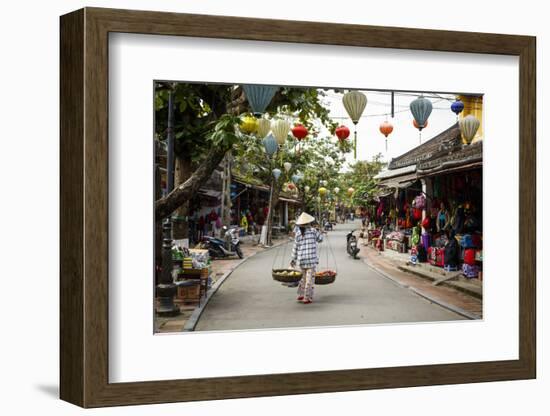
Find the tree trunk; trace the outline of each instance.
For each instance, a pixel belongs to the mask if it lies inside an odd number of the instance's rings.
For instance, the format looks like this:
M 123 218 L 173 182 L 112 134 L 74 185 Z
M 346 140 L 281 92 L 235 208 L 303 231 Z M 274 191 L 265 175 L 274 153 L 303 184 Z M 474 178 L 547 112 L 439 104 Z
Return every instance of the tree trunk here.
M 271 193 L 270 208 L 268 213 L 268 217 L 266 222 L 267 226 L 267 244 L 268 246 L 272 245 L 272 231 L 273 213 L 277 207 L 279 196 L 281 189 L 281 185 L 278 184 L 278 182 L 272 179 L 273 192 Z
M 189 237 L 189 223 L 186 217 L 189 215 L 190 200 L 185 200 L 176 210 L 177 219 L 174 221 L 173 238 L 177 240 L 185 239 Z M 175 172 L 174 177 L 175 188 L 184 183 L 192 174 L 192 164 L 191 159 L 187 153 L 185 156 L 180 155 L 176 155 L 175 164 Z
M 167 196 L 155 202 L 155 218 L 157 222 L 168 216 L 184 203 L 196 195 L 202 185 L 208 180 L 231 146 L 213 146 L 210 150 L 205 160 L 186 181 L 178 186 Z

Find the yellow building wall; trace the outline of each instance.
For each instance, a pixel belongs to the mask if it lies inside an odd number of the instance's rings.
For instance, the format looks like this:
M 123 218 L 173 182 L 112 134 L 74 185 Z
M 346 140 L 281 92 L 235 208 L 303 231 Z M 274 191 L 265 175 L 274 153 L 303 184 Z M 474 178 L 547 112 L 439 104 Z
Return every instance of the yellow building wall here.
M 476 142 L 483 139 L 484 136 L 483 131 L 483 96 L 471 96 L 459 95 L 458 97 L 464 104 L 464 110 L 460 113 L 459 118 L 463 118 L 468 115 L 472 115 L 476 117 L 480 122 L 480 126 L 472 142 Z M 462 143 L 465 143 L 464 138 Z

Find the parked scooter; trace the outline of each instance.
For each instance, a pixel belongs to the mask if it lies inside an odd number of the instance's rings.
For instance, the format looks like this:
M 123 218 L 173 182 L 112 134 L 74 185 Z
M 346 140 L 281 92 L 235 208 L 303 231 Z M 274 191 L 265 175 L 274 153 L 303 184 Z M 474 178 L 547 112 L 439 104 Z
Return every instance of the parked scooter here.
M 333 229 L 333 223 L 328 220 L 325 220 L 324 225 L 324 230 L 327 231 L 332 231 Z
M 223 239 L 207 236 L 203 236 L 203 247 L 208 250 L 211 257 L 214 258 L 226 258 L 236 256 L 242 259 L 243 255 L 240 245 L 240 241 L 238 233 L 239 231 L 239 227 L 235 227 L 227 228 L 225 225 L 222 229 L 224 232 Z
M 347 253 L 354 259 L 358 259 L 357 254 L 359 253 L 360 249 L 358 248 L 358 244 L 356 236 L 354 235 L 354 231 L 350 231 L 346 236 L 347 240 Z

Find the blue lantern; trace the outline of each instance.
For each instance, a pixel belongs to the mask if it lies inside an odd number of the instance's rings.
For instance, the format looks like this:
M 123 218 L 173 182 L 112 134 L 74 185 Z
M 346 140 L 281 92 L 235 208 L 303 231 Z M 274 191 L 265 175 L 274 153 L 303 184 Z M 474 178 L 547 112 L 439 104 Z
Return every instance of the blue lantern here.
M 431 113 L 433 107 L 431 101 L 427 99 L 421 95 L 421 96 L 416 99 L 410 103 L 410 110 L 412 114 L 418 125 L 418 129 L 421 131 L 426 125 L 427 120 Z
M 267 155 L 271 157 L 271 156 L 277 152 L 278 146 L 277 142 L 273 135 L 270 133 L 269 135 L 264 138 L 262 142 L 266 151 Z
M 299 182 L 301 178 L 298 174 L 294 174 L 293 176 L 292 174 L 292 181 L 295 183 Z
M 455 113 L 457 116 L 463 111 L 464 107 L 464 103 L 460 100 L 457 98 L 451 105 L 451 111 Z
M 276 181 L 278 180 L 280 176 L 282 171 L 280 169 L 276 168 L 275 167 L 272 171 L 272 173 Z
M 271 101 L 279 87 L 274 86 L 258 85 L 254 85 L 244 84 L 243 87 L 246 97 L 251 108 L 255 116 L 260 116 L 265 110 Z

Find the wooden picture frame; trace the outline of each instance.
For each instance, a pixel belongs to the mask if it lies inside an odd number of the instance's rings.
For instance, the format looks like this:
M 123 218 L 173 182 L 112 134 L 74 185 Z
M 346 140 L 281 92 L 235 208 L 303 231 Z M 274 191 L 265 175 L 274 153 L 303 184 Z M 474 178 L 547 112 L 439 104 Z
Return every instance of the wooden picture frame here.
M 534 37 L 524 36 L 305 22 L 170 13 L 91 8 L 86 8 L 62 16 L 60 22 L 61 103 L 60 228 L 61 237 L 60 256 L 60 395 L 62 399 L 83 407 L 91 407 L 344 391 L 536 378 L 536 66 L 536 41 Z M 108 383 L 108 49 L 108 36 L 110 32 L 305 43 L 507 55 L 518 56 L 520 69 L 519 114 L 520 205 L 519 214 L 519 359 L 515 360 L 348 370 L 126 383 Z

